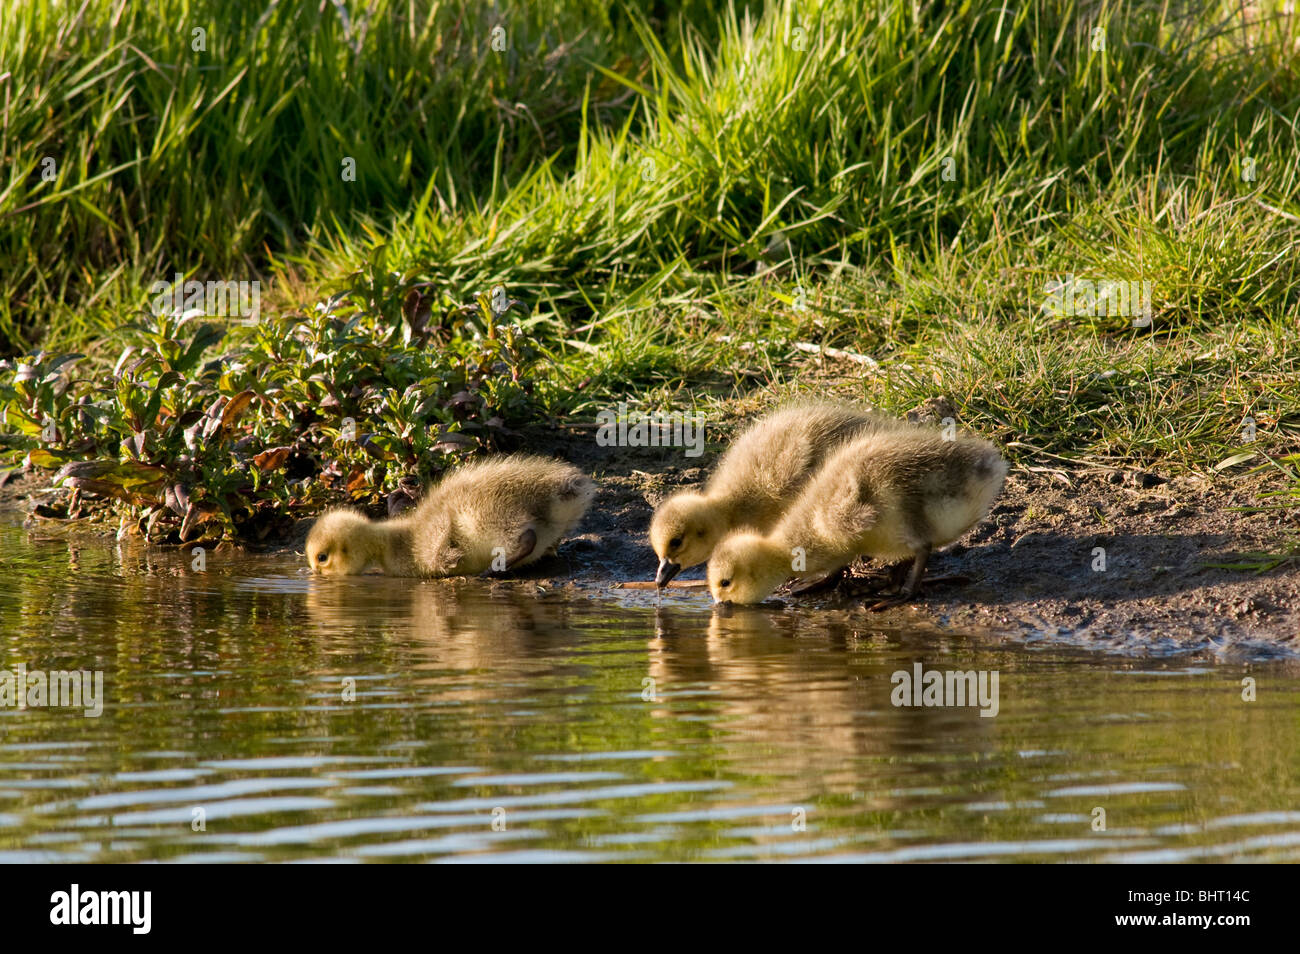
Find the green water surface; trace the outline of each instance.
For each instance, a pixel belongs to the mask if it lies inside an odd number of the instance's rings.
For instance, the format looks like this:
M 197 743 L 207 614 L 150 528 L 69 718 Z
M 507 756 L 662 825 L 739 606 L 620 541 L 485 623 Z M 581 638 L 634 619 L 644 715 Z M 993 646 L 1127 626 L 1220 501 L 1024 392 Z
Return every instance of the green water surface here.
M 20 528 L 14 518 L 0 528 L 0 669 L 102 671 L 103 715 L 56 707 L 0 707 L 0 861 L 404 861 L 761 860 L 1280 861 L 1300 856 L 1300 669 L 1284 660 L 1217 662 L 1202 657 L 1126 658 L 1020 639 L 895 627 L 877 616 L 791 608 L 715 613 L 703 594 L 615 594 L 482 581 L 328 580 L 305 576 L 298 557 L 209 552 L 199 573 L 190 554 Z M 999 714 L 985 718 L 976 707 L 895 707 L 891 678 L 918 663 L 926 669 L 998 671 Z M 1255 701 L 1242 700 L 1245 678 L 1255 679 Z

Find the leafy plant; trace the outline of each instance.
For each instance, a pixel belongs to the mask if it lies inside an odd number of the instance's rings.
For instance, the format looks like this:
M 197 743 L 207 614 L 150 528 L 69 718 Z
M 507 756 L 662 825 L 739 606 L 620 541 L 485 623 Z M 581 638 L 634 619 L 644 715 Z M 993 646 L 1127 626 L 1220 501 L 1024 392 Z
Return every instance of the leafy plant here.
M 381 271 L 381 257 L 353 275 L 347 288 L 308 313 L 269 318 L 250 329 L 229 333 L 211 324 L 165 313 L 135 322 L 123 332 L 133 339 L 111 370 L 76 379 L 70 373 L 85 356 L 39 354 L 1 365 L 0 395 L 7 452 L 32 467 L 57 469 L 53 484 L 72 491 L 69 512 L 81 497 L 116 501 L 148 538 L 261 538 L 293 516 L 336 499 L 371 502 L 407 481 L 428 481 L 447 460 L 510 441 L 511 426 L 533 409 L 533 370 L 543 352 L 533 335 L 536 325 L 523 302 L 482 295 L 465 307 L 428 299 L 428 288 Z M 233 344 L 224 354 L 210 354 L 222 343 Z

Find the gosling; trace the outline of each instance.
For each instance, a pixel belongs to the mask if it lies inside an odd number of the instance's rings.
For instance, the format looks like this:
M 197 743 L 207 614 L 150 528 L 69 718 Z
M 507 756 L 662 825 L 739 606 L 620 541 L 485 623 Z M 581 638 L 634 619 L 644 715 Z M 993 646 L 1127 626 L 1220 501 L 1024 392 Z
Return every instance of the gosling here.
M 442 480 L 407 514 L 382 522 L 373 522 L 359 512 L 345 509 L 329 511 L 315 523 L 307 539 L 307 559 L 313 572 L 328 575 L 356 575 L 375 568 L 389 575 L 432 577 L 469 575 L 510 570 L 533 563 L 552 550 L 582 519 L 596 492 L 592 480 L 570 465 L 537 456 L 515 455 L 468 464 Z
M 822 462 L 846 441 L 862 435 L 903 425 L 887 416 L 850 406 L 808 402 L 779 409 L 750 426 L 724 454 L 703 492 L 681 492 L 665 500 L 654 513 L 648 535 L 659 562 L 655 583 L 662 589 L 683 569 L 705 562 L 719 541 L 729 533 L 741 529 L 764 533 L 772 529 Z
M 981 439 L 963 434 L 950 441 L 934 430 L 901 426 L 893 431 L 864 435 L 834 453 L 770 534 L 739 533 L 722 540 L 707 565 L 710 590 L 716 603 L 761 603 L 784 579 L 818 577 L 837 571 L 861 554 L 884 561 L 911 559 L 911 566 L 898 597 L 875 604 L 871 609 L 882 609 L 911 599 L 918 591 L 931 551 L 955 540 L 983 518 L 1001 489 L 1008 467 L 994 446 Z

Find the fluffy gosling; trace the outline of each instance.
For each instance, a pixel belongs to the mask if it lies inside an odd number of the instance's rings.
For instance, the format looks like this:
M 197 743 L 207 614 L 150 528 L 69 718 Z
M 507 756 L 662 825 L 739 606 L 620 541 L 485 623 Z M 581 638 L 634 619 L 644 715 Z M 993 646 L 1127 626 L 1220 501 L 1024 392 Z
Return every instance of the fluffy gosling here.
M 327 575 L 355 575 L 374 568 L 396 576 L 458 576 L 513 569 L 539 560 L 579 523 L 595 494 L 593 481 L 572 466 L 542 457 L 515 455 L 468 464 L 440 481 L 408 514 L 378 523 L 353 510 L 327 511 L 313 526 L 307 541 L 307 559 L 312 571 Z
M 1002 486 L 1008 468 L 992 443 L 964 434 L 946 441 L 938 431 L 903 426 L 891 431 L 868 434 L 852 441 L 833 454 L 770 534 L 738 533 L 723 540 L 714 551 L 708 565 L 709 588 L 716 602 L 760 603 L 787 577 L 813 578 L 837 571 L 862 554 L 884 561 L 910 558 L 913 564 L 898 597 L 873 606 L 874 610 L 909 599 L 917 592 L 931 551 L 960 537 L 985 515 Z
M 765 533 L 775 525 L 820 464 L 844 442 L 865 433 L 889 429 L 902 425 L 889 417 L 850 406 L 808 402 L 779 409 L 750 426 L 724 454 L 702 492 L 682 492 L 669 497 L 656 510 L 649 529 L 650 542 L 659 560 L 655 583 L 664 588 L 682 569 L 705 562 L 719 541 L 729 533 L 742 528 Z

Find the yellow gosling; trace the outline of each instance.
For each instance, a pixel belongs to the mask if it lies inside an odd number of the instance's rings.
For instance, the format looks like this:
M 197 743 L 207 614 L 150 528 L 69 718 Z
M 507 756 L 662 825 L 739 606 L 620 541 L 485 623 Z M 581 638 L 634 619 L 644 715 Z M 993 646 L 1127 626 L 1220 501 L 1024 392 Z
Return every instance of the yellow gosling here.
M 399 576 L 456 576 L 508 570 L 534 562 L 553 549 L 580 522 L 596 492 L 593 482 L 573 466 L 545 458 L 525 455 L 511 455 L 465 465 L 436 484 L 410 513 L 377 523 L 352 510 L 327 511 L 312 528 L 307 541 L 307 558 L 312 571 L 327 575 L 353 575 L 373 569 Z
M 910 559 L 913 563 L 898 598 L 877 604 L 878 609 L 910 598 L 917 592 L 931 551 L 959 538 L 985 515 L 1002 486 L 1008 467 L 992 444 L 970 435 L 946 441 L 940 432 L 921 428 L 902 427 L 857 438 L 832 455 L 770 534 L 738 533 L 723 540 L 714 551 L 707 566 L 710 591 L 716 601 L 746 604 L 761 602 L 786 578 L 819 578 L 846 566 L 860 554 L 884 561 Z
M 717 543 L 730 532 L 743 529 L 765 532 L 774 527 L 825 458 L 849 440 L 863 434 L 904 426 L 887 416 L 848 405 L 821 403 L 802 403 L 779 409 L 750 426 L 727 450 L 702 492 L 681 492 L 667 499 L 657 508 L 649 528 L 650 542 L 659 560 L 656 583 L 665 587 L 682 569 L 706 562 Z

